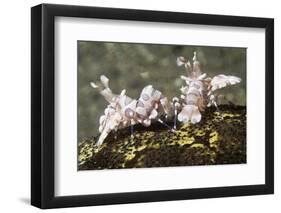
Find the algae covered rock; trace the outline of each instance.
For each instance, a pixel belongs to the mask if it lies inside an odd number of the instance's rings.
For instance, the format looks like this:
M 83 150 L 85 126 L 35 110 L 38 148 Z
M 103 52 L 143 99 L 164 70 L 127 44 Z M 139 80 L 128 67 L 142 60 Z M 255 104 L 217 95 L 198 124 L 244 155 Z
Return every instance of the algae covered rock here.
M 202 120 L 196 124 L 188 124 L 182 125 L 178 123 L 178 128 L 174 133 L 158 122 L 153 123 L 150 127 L 145 127 L 138 125 L 134 125 L 134 137 L 131 138 L 130 131 L 130 127 L 111 133 L 100 147 L 96 146 L 97 137 L 86 138 L 79 142 L 78 147 L 78 170 L 106 169 L 131 168 L 163 167 L 178 166 L 206 165 L 227 164 L 239 164 L 246 163 L 246 107 L 242 106 L 226 105 L 222 105 L 219 111 L 212 107 L 206 109 L 202 114 Z M 167 121 L 168 125 L 172 126 L 172 121 Z

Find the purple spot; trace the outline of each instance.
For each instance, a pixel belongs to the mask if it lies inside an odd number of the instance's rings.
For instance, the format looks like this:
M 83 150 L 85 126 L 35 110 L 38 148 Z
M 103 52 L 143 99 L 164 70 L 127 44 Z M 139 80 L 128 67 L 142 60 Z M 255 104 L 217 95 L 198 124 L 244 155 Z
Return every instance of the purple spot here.
M 148 101 L 149 100 L 149 96 L 146 94 L 142 94 L 142 96 L 141 96 L 144 101 Z
M 126 117 L 130 118 L 133 117 L 134 113 L 132 109 L 128 108 L 125 110 L 125 113 Z

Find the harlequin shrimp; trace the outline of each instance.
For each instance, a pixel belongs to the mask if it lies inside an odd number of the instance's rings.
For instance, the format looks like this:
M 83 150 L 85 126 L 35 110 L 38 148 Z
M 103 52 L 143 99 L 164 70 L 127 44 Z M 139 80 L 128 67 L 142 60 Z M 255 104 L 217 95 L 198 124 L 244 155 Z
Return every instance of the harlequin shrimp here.
M 189 63 L 191 62 L 182 56 L 177 58 L 177 65 L 185 67 L 187 72 L 187 76 L 182 75 L 181 78 L 185 81 L 186 85 L 180 89 L 182 94 L 181 95 L 183 102 L 181 106 L 180 112 L 177 117 L 180 122 L 186 123 L 190 121 L 194 124 L 200 122 L 201 118 L 201 112 L 204 111 L 205 107 L 213 105 L 218 109 L 217 102 L 218 94 L 213 93 L 217 90 L 227 86 L 236 84 L 241 82 L 241 79 L 235 76 L 228 76 L 221 74 L 216 76 L 212 78 L 208 77 L 206 73 L 202 73 L 199 61 L 197 59 L 197 55 L 194 51 L 193 64 Z
M 163 114 L 167 116 L 171 114 L 172 105 L 167 98 L 163 96 L 161 92 L 153 88 L 152 84 L 144 87 L 142 91 L 138 100 L 132 98 L 126 95 L 126 90 L 122 90 L 120 94 L 114 94 L 109 87 L 109 80 L 105 75 L 100 76 L 101 85 L 92 82 L 90 83 L 92 87 L 98 89 L 100 93 L 105 99 L 109 103 L 104 111 L 104 115 L 101 116 L 99 120 L 99 129 L 100 135 L 96 145 L 101 145 L 110 132 L 113 130 L 117 131 L 119 129 L 131 126 L 131 136 L 133 136 L 133 125 L 139 123 L 147 127 L 151 125 L 152 120 L 155 120 L 161 123 L 171 130 L 174 131 L 165 122 L 160 119 L 160 116 Z

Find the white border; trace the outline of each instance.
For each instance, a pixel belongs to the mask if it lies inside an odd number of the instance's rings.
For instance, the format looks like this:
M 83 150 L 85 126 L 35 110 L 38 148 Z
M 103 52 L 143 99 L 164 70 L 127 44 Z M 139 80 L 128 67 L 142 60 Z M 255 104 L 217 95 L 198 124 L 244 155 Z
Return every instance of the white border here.
M 154 23 L 130 21 L 117 21 L 109 20 L 56 17 L 55 22 L 55 80 L 56 103 L 55 110 L 56 118 L 55 139 L 55 196 L 125 192 L 159 190 L 189 188 L 193 188 L 261 184 L 265 184 L 265 68 L 265 33 L 264 29 L 191 25 L 181 24 Z M 77 40 L 106 41 L 146 43 L 175 44 L 220 46 L 247 47 L 247 164 L 238 165 L 201 166 L 147 169 L 97 170 L 77 172 Z

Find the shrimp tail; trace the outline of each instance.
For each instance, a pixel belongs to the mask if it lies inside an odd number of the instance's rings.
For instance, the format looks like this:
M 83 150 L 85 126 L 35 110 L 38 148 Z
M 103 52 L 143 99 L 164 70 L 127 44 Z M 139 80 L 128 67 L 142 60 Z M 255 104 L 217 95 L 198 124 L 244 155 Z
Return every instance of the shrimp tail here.
M 178 115 L 178 119 L 180 122 L 187 123 L 188 123 L 190 120 L 192 124 L 195 124 L 201 121 L 201 114 L 198 107 L 194 105 L 185 105 L 182 110 Z

